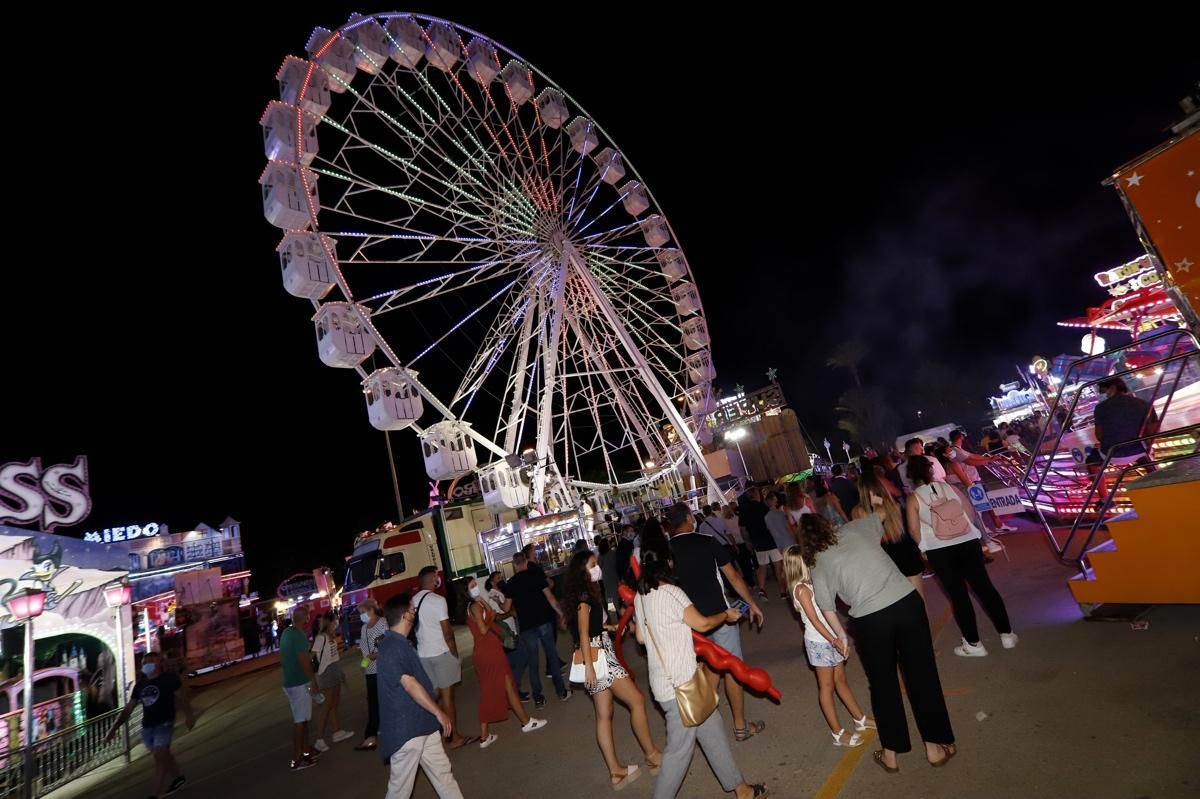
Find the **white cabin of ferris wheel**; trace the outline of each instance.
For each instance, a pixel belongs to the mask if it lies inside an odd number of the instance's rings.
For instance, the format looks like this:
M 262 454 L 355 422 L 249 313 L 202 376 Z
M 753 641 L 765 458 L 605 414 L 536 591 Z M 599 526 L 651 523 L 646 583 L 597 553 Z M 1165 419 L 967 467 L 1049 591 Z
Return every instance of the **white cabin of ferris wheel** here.
M 656 258 L 659 262 L 662 273 L 670 282 L 679 281 L 688 275 L 686 260 L 681 252 L 675 248 L 665 248 L 656 253 Z
M 425 33 L 425 57 L 431 65 L 449 74 L 460 59 L 461 49 L 458 36 L 452 27 L 444 22 L 431 22 Z
M 331 302 L 321 305 L 314 317 L 319 358 L 328 366 L 339 368 L 354 368 L 364 362 L 375 349 L 376 343 L 364 323 L 365 310 L 345 302 Z
M 466 67 L 472 78 L 485 87 L 489 86 L 500 72 L 499 59 L 495 45 L 489 41 L 480 37 L 476 37 L 467 46 L 466 50 L 467 54 Z
M 685 346 L 689 349 L 694 351 L 708 347 L 711 341 L 705 319 L 699 315 L 684 321 L 681 327 Z
M 388 37 L 388 56 L 404 69 L 412 70 L 419 64 L 424 55 L 424 30 L 418 22 L 411 17 L 392 17 L 387 22 L 385 27 Z
M 499 514 L 509 510 L 514 510 L 528 506 L 530 498 L 530 488 L 525 470 L 521 467 L 513 467 L 503 460 L 480 468 L 478 472 L 478 477 L 484 500 L 485 506 L 494 513 Z
M 292 296 L 313 300 L 322 300 L 334 286 L 331 260 L 326 248 L 331 251 L 335 250 L 336 240 L 310 232 L 288 231 L 276 249 L 280 256 L 284 288 Z
M 260 124 L 263 128 L 264 144 L 264 151 L 268 161 L 295 161 L 297 153 L 296 141 L 298 130 L 296 106 L 277 101 L 270 101 L 260 120 Z M 308 113 L 303 113 L 304 124 L 300 152 L 300 164 L 309 165 L 317 153 L 318 147 L 316 128 L 319 119 Z
M 614 186 L 624 178 L 626 170 L 621 154 L 612 147 L 606 147 L 594 156 L 594 161 L 601 174 L 601 180 L 610 185 Z
M 464 476 L 474 471 L 477 465 L 477 457 L 474 442 L 467 431 L 469 426 L 466 422 L 452 421 L 442 421 L 432 425 L 420 434 L 422 450 L 426 471 L 430 479 L 437 481 L 453 479 Z
M 285 230 L 301 230 L 309 226 L 311 219 L 309 212 L 310 200 L 315 210 L 319 205 L 316 174 L 291 162 L 271 161 L 267 166 L 259 180 L 262 189 L 264 216 L 272 224 Z
M 715 369 L 712 363 L 709 351 L 705 349 L 686 356 L 684 360 L 688 374 L 694 384 L 698 384 L 712 381 L 716 376 Z
M 317 117 L 321 117 L 329 110 L 332 101 L 328 80 L 323 72 L 318 69 L 310 72 L 311 63 L 295 56 L 287 56 L 276 75 L 280 88 L 280 96 L 283 103 L 291 105 L 301 105 L 304 111 Z
M 691 415 L 697 419 L 701 419 L 717 410 L 717 403 L 712 393 L 711 384 L 705 383 L 686 390 L 684 395 Z
M 344 92 L 354 77 L 358 68 L 354 46 L 345 37 L 337 36 L 330 41 L 336 35 L 327 29 L 317 26 L 310 36 L 306 49 L 313 61 L 325 71 L 329 78 L 329 89 L 336 93 Z
M 685 281 L 677 284 L 671 290 L 672 298 L 680 316 L 688 316 L 698 313 L 702 308 L 698 291 L 693 283 Z
M 598 146 L 599 142 L 594 123 L 591 119 L 580 116 L 574 119 L 566 128 L 572 148 L 581 155 L 587 155 Z
M 636 217 L 645 212 L 650 206 L 648 195 L 643 185 L 637 181 L 630 181 L 618 189 L 622 195 L 622 202 L 625 209 L 630 215 Z
M 539 94 L 535 103 L 539 116 L 543 123 L 553 129 L 559 129 L 565 123 L 569 115 L 562 92 L 553 88 L 547 88 Z M 624 168 L 622 163 L 622 177 L 624 172 Z
M 670 235 L 669 230 L 665 222 L 660 215 L 655 214 L 648 217 L 640 222 L 640 227 L 644 237 L 650 247 L 657 248 L 664 246 L 670 239 Z
M 383 28 L 372 18 L 365 18 L 360 15 L 352 15 L 350 19 L 351 25 L 345 31 L 345 37 L 354 47 L 354 54 L 357 68 L 369 74 L 376 75 L 389 58 L 389 48 L 387 36 Z
M 417 375 L 416 371 L 392 367 L 377 369 L 363 381 L 363 385 L 369 420 L 372 426 L 381 431 L 403 430 L 413 425 L 422 416 L 424 409 L 423 399 L 414 382 Z
M 520 106 L 531 100 L 534 95 L 534 88 L 531 71 L 528 65 L 516 60 L 511 60 L 499 74 L 505 86 L 508 95 L 514 105 Z

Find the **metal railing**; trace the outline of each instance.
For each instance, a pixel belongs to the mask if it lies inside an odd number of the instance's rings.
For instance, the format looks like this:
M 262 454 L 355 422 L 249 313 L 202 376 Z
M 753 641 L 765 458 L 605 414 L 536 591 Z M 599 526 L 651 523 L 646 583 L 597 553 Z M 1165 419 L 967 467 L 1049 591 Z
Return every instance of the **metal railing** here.
M 1088 569 L 1087 558 L 1092 542 L 1105 521 L 1105 513 L 1128 474 L 1151 467 L 1188 460 L 1200 456 L 1200 448 L 1190 453 L 1145 460 L 1121 466 L 1111 488 L 1100 498 L 1101 506 L 1081 547 L 1079 556 L 1073 560 L 1086 578 Z M 1103 460 L 1103 465 L 1084 502 L 1085 507 L 1090 505 L 1094 496 L 1101 491 L 1104 476 L 1111 464 L 1111 451 Z M 1082 521 L 1082 514 L 1076 518 L 1064 543 L 1062 553 L 1066 556 L 1071 544 L 1079 529 Z M 1161 436 L 1157 433 L 1153 433 L 1125 443 L 1139 443 L 1148 442 Z M 1200 425 L 1191 425 L 1178 429 L 1177 433 L 1200 433 Z
M 1170 348 L 1167 356 L 1157 361 L 1085 382 L 1075 390 L 1068 407 L 1061 393 L 1051 411 L 1051 419 L 1060 407 L 1067 410 L 1067 419 L 1060 427 L 1051 447 L 1045 447 L 1049 438 L 1044 438 L 1030 458 L 1021 482 L 1042 523 L 1051 546 L 1060 559 L 1067 561 L 1067 550 L 1091 504 L 1091 499 L 1103 479 L 1109 464 L 1109 457 L 1105 458 L 1103 467 L 1093 481 L 1090 474 L 1084 479 L 1061 472 L 1054 464 L 1064 437 L 1070 431 L 1080 399 L 1086 389 L 1112 377 L 1125 377 L 1155 367 L 1162 367 L 1148 401 L 1147 421 L 1162 390 L 1170 365 L 1180 362 L 1165 397 L 1160 420 L 1165 420 L 1175 394 L 1191 360 L 1200 356 L 1200 343 L 1191 332 L 1183 329 L 1174 329 L 1143 338 L 1075 362 L 1069 368 L 1063 382 L 1067 385 L 1072 372 L 1086 363 L 1161 339 L 1170 339 Z M 1091 484 L 1087 497 L 1075 519 L 1066 543 L 1061 546 L 1042 507 L 1041 498 L 1052 473 L 1068 488 L 1073 482 L 1078 489 Z M 1089 541 L 1103 522 L 1127 470 L 1122 470 L 1119 480 L 1097 515 Z M 1192 428 L 1184 427 L 1177 430 L 1161 429 L 1150 435 L 1127 442 L 1117 442 L 1113 450 L 1123 444 L 1163 438 Z M 1191 340 L 1194 349 L 1176 352 L 1183 340 Z
M 140 735 L 142 713 L 139 707 L 134 710 L 124 731 L 119 731 L 111 740 L 107 740 L 108 734 L 116 722 L 122 710 L 114 710 L 34 742 L 29 753 L 22 747 L 12 748 L 0 753 L 0 799 L 36 799 L 82 775 L 118 758 L 130 759 L 131 742 L 137 740 Z M 32 766 L 31 793 L 27 798 L 23 794 L 26 777 L 26 762 Z

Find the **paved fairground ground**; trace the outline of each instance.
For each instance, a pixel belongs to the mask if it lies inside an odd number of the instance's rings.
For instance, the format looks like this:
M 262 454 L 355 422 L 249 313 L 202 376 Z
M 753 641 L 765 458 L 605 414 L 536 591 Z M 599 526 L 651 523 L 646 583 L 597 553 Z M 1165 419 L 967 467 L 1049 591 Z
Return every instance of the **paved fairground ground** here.
M 960 754 L 945 769 L 931 769 L 918 751 L 900 758 L 901 773 L 886 775 L 870 759 L 877 740 L 853 750 L 834 748 L 817 705 L 815 680 L 804 660 L 801 625 L 777 595 L 765 604 L 767 621 L 761 632 L 743 633 L 747 661 L 768 670 L 783 694 L 782 704 L 750 698 L 747 715 L 767 721 L 766 732 L 733 748 L 747 781 L 767 783 L 773 797 L 887 797 L 1086 797 L 1090 799 L 1162 799 L 1200 795 L 1200 607 L 1162 606 L 1137 610 L 1136 620 L 1085 621 L 1065 584 L 1073 571 L 1054 560 L 1040 531 L 1023 521 L 1020 532 L 1006 536 L 1009 561 L 1001 554 L 989 568 L 1007 603 L 1021 644 L 1005 651 L 981 612 L 981 631 L 991 654 L 981 659 L 961 659 L 951 653 L 958 637 L 945 597 L 934 579 L 924 582 L 941 675 Z M 197 691 L 198 720 L 194 731 L 177 733 L 175 752 L 190 782 L 178 796 L 198 799 L 384 797 L 387 772 L 377 755 L 353 751 L 354 740 L 336 745 L 315 768 L 290 774 L 290 723 L 276 667 Z M 524 735 L 514 720 L 492 727 L 501 739 L 487 751 L 471 746 L 450 756 L 465 797 L 598 797 L 610 794 L 607 773 L 594 740 L 592 705 L 579 691 L 566 704 L 552 699 L 541 714 L 551 722 L 545 730 Z M 121 799 L 151 795 L 151 763 L 139 745 L 132 765 L 116 762 L 51 794 L 52 799 Z M 342 699 L 343 727 L 361 731 L 365 718 L 365 688 L 355 651 L 343 658 L 350 680 Z M 457 695 L 459 723 L 465 733 L 476 733 L 477 682 L 469 656 Z M 703 757 L 697 754 L 679 797 L 717 797 L 723 794 Z M 618 708 L 614 725 L 619 754 L 635 763 L 641 759 L 624 711 Z M 644 654 L 629 640 L 625 650 L 641 687 L 647 685 Z M 851 685 L 865 706 L 869 697 L 860 664 L 852 657 L 848 668 Z M 621 792 L 623 797 L 650 797 L 655 779 L 647 774 Z M 664 726 L 657 711 L 650 718 L 658 745 L 665 745 Z M 436 795 L 421 775 L 413 796 Z M 569 636 L 558 639 L 565 654 Z

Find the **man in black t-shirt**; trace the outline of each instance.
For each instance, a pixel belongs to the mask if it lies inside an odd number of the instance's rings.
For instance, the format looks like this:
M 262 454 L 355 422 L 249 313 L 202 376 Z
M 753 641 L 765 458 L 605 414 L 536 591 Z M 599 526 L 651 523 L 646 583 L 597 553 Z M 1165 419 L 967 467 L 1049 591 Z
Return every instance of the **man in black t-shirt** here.
M 762 627 L 764 616 L 751 594 L 728 549 L 709 536 L 696 533 L 694 517 L 686 504 L 678 502 L 668 510 L 668 523 L 671 531 L 670 548 L 674 571 L 680 588 L 684 591 L 700 613 L 709 616 L 722 612 L 729 607 L 721 581 L 722 574 L 749 608 L 746 613 L 752 623 Z M 741 742 L 765 729 L 764 721 L 746 721 L 744 710 L 744 689 L 735 679 L 727 679 L 726 692 L 733 717 L 735 738 Z M 709 633 L 711 640 L 739 658 L 743 658 L 739 626 L 727 622 Z M 722 675 L 706 667 L 707 676 L 715 689 L 719 684 Z
M 523 671 L 529 667 L 531 692 L 536 707 L 541 708 L 545 703 L 538 666 L 538 643 L 542 644 L 548 664 L 550 677 L 560 698 L 564 701 L 572 696 L 562 677 L 562 665 L 555 646 L 554 627 L 556 615 L 559 628 L 565 629 L 565 618 L 543 572 L 529 562 L 524 554 L 519 553 L 512 558 L 515 574 L 502 587 L 503 594 L 514 602 L 519 628 L 519 656 L 514 667 L 514 681 L 519 692 Z
M 179 790 L 186 782 L 170 750 L 176 714 L 176 697 L 184 712 L 187 730 L 193 729 L 194 720 L 186 688 L 178 674 L 162 672 L 162 656 L 156 652 L 149 652 L 144 656 L 141 668 L 143 676 L 136 682 L 129 701 L 105 738 L 111 741 L 120 727 L 127 722 L 134 708 L 139 704 L 143 707 L 142 731 L 143 743 L 154 757 L 157 782 L 156 796 L 166 796 Z

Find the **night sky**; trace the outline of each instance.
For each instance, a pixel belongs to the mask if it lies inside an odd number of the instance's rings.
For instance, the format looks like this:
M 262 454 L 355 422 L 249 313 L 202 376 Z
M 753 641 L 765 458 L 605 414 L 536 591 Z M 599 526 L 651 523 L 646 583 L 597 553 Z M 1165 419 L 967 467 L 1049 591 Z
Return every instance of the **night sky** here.
M 1105 299 L 1090 275 L 1141 254 L 1114 190 L 1099 185 L 1112 169 L 1160 142 L 1200 73 L 1193 26 L 1166 19 L 1160 31 L 1090 15 L 1091 35 L 1077 25 L 962 23 L 964 34 L 940 33 L 912 18 L 876 20 L 876 34 L 861 31 L 862 19 L 774 18 L 759 14 L 648 18 L 640 6 L 557 7 L 540 22 L 511 4 L 446 3 L 428 11 L 474 28 L 516 51 L 559 83 L 600 122 L 650 187 L 681 241 L 705 302 L 720 388 L 759 387 L 772 366 L 810 435 L 840 443 L 834 406 L 851 379 L 825 362 L 839 341 L 859 338 L 870 350 L 860 369 L 864 384 L 885 391 L 900 419 L 900 433 L 944 420 L 979 426 L 990 393 L 1032 355 L 1078 351 L 1079 334 L 1053 324 Z M 90 456 L 92 517 L 66 534 L 127 523 L 164 522 L 177 530 L 238 517 L 260 591 L 292 572 L 341 563 L 354 533 L 396 515 L 383 436 L 368 425 L 357 382 L 317 361 L 308 304 L 284 293 L 275 252 L 280 233 L 263 219 L 257 180 L 264 163 L 258 118 L 278 90 L 274 75 L 285 54 L 301 54 L 312 26 L 337 27 L 354 6 L 289 4 L 287 17 L 254 10 L 239 18 L 192 5 L 185 18 L 73 19 L 97 53 L 30 40 L 55 56 L 28 56 L 27 71 L 9 82 L 10 172 L 37 178 L 8 182 L 10 248 L 0 300 L 5 326 L 1 463 L 39 456 L 48 464 Z M 423 507 L 428 490 L 415 436 L 393 435 L 406 508 Z

